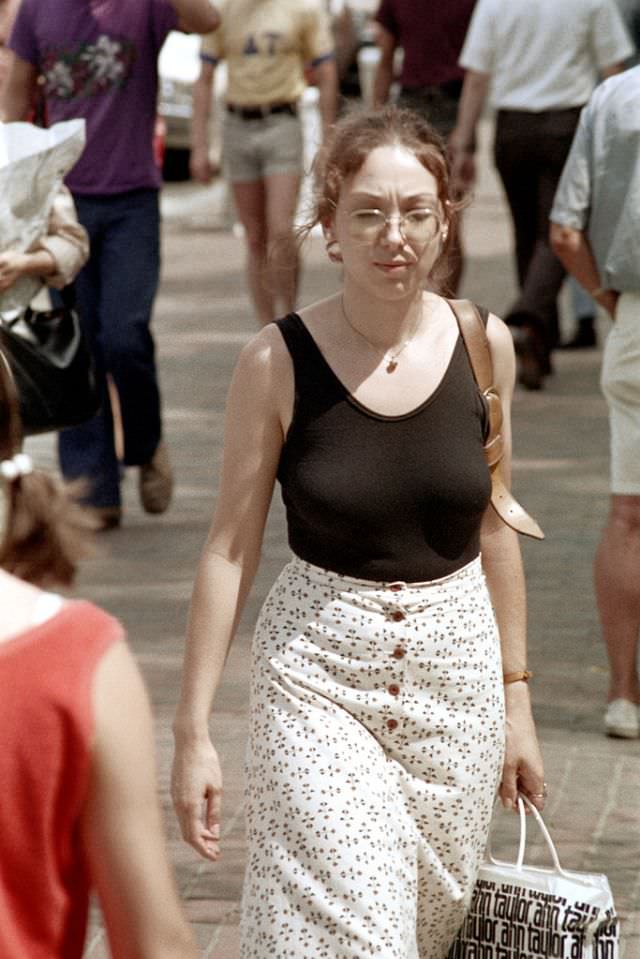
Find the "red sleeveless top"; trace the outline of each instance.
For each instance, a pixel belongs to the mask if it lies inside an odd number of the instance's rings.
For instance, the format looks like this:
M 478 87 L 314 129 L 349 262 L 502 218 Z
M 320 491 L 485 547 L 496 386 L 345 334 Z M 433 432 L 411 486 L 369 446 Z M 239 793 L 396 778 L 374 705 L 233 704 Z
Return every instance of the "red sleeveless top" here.
M 92 688 L 95 670 L 107 648 L 124 637 L 120 623 L 88 602 L 70 602 L 49 619 L 0 645 L 0 930 L 0 957 L 9 959 L 81 959 L 85 939 L 89 890 L 89 879 L 80 843 L 79 822 L 89 780 L 93 731 Z

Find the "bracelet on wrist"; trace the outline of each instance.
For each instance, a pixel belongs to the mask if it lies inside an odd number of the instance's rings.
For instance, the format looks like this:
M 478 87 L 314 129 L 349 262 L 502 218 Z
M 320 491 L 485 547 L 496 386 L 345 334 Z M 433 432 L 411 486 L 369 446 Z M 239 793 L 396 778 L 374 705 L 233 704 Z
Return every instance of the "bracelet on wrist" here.
M 506 685 L 518 682 L 523 682 L 528 683 L 534 674 L 528 670 L 519 671 L 503 674 L 503 683 Z

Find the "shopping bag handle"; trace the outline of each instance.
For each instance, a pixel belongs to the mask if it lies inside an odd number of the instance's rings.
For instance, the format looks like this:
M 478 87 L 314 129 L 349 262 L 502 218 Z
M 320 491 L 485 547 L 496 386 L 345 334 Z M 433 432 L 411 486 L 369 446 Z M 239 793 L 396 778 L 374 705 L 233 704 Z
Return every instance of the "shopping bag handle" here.
M 497 860 L 489 848 L 489 858 L 494 865 L 505 866 L 515 866 L 516 870 L 522 871 L 524 866 L 524 858 L 526 849 L 527 829 L 526 807 L 530 810 L 546 842 L 553 863 L 554 871 L 565 877 L 569 875 L 563 868 L 560 863 L 557 851 L 549 832 L 539 811 L 526 796 L 519 794 L 517 800 L 520 823 L 520 835 L 516 863 Z
M 556 873 L 570 880 L 575 880 L 577 875 L 567 871 L 561 866 L 556 848 L 540 813 L 525 795 L 519 794 L 517 799 L 520 822 L 520 837 L 517 858 L 515 863 L 498 860 L 493 856 L 490 845 L 488 851 L 489 860 L 495 865 L 513 869 L 517 872 L 524 870 L 524 859 L 526 846 L 527 828 L 526 808 L 530 810 L 540 829 L 548 847 L 553 863 L 553 869 L 530 866 L 526 868 L 530 871 L 549 874 Z M 593 942 L 599 927 L 605 919 L 610 919 L 611 915 L 601 907 L 599 915 L 585 927 L 585 943 L 588 945 Z

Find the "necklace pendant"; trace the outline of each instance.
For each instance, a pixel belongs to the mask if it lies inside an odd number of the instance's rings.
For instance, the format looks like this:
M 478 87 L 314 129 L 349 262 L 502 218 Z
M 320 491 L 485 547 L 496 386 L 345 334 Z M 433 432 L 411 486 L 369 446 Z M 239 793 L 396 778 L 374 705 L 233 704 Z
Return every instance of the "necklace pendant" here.
M 398 362 L 396 358 L 393 357 L 389 359 L 386 368 L 386 372 L 389 374 L 393 373 L 396 369 L 398 365 Z

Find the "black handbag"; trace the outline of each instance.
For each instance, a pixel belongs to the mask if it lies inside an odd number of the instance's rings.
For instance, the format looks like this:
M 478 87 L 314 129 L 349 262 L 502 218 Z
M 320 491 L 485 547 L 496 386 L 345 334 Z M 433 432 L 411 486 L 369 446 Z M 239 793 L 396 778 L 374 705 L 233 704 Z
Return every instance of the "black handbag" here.
M 60 430 L 83 423 L 95 415 L 100 408 L 100 393 L 96 380 L 92 357 L 82 330 L 75 304 L 75 294 L 71 286 L 61 292 L 62 305 L 46 311 L 35 311 L 30 306 L 13 318 L 0 314 L 0 349 L 6 356 L 14 378 L 18 397 L 24 436 Z

